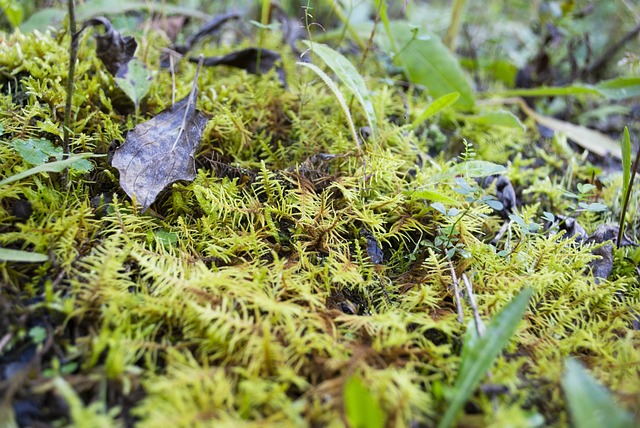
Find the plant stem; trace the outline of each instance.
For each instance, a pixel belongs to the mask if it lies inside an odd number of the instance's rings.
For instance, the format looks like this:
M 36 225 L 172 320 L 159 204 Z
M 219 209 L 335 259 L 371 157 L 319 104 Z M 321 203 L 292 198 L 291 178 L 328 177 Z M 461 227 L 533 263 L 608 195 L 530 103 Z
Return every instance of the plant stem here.
M 455 0 L 452 7 L 450 24 L 448 28 L 447 33 L 444 40 L 444 44 L 448 47 L 451 52 L 455 53 L 456 47 L 456 41 L 460 26 L 461 19 L 466 0 Z
M 638 167 L 640 163 L 640 148 L 637 153 L 636 158 L 633 165 L 631 173 L 630 181 L 628 185 L 626 193 L 624 197 L 623 205 L 621 214 L 616 246 L 619 248 L 622 240 L 624 229 L 625 220 L 625 216 L 632 190 L 635 177 Z
M 66 90 L 67 94 L 64 116 L 63 137 L 63 158 L 69 157 L 70 126 L 71 128 L 71 115 L 73 96 L 74 84 L 75 64 L 77 60 L 77 55 L 78 39 L 76 33 L 76 24 L 74 0 L 68 0 L 69 30 L 71 37 L 69 52 L 69 60 L 68 77 Z M 64 174 L 67 176 L 68 172 Z

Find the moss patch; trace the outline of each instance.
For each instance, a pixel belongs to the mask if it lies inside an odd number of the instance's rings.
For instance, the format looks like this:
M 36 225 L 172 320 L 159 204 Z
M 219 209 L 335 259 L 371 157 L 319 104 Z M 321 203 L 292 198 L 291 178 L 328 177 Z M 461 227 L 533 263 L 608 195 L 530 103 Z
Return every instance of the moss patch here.
M 470 276 L 481 317 L 488 320 L 524 287 L 532 287 L 536 294 L 508 349 L 499 357 L 486 384 L 505 386 L 505 393 L 493 397 L 479 390 L 468 405 L 464 421 L 485 426 L 541 416 L 547 425 L 566 425 L 568 418 L 560 385 L 564 359 L 571 354 L 582 360 L 628 409 L 640 409 L 640 335 L 630 326 L 640 311 L 640 294 L 633 250 L 616 250 L 614 275 L 598 284 L 589 272 L 593 246 L 541 232 L 530 233 L 514 222 L 496 246 L 490 242 L 503 222 L 480 198 L 493 190 L 476 188 L 472 204 L 457 189 L 456 177 L 474 181 L 451 171 L 465 161 L 427 155 L 444 135 L 451 136 L 451 147 L 467 138 L 466 160 L 487 159 L 509 165 L 507 172 L 523 205 L 516 210 L 525 221 L 542 223 L 541 212 L 570 213 L 577 203 L 563 193 L 588 180 L 597 168 L 558 147 L 541 146 L 532 123 L 525 131 L 466 124 L 459 129 L 445 116 L 440 125 L 412 130 L 401 118 L 405 96 L 418 112 L 428 103 L 422 94 L 408 92 L 374 74 L 364 73 L 379 116 L 379 138 L 356 147 L 335 97 L 324 84 L 285 56 L 290 88 L 282 88 L 275 75 L 255 76 L 229 69 L 204 69 L 197 106 L 211 116 L 197 160 L 198 174 L 192 183 L 176 183 L 166 190 L 147 214 L 140 213 L 118 187 L 117 174 L 104 159 L 94 160 L 94 171 L 74 174 L 69 188 L 61 188 L 58 175 L 37 175 L 0 188 L 0 246 L 49 254 L 50 261 L 40 265 L 0 262 L 0 308 L 5 337 L 0 356 L 9 362 L 27 349 L 45 353 L 32 379 L 22 381 L 11 395 L 15 403 L 30 397 L 45 406 L 61 393 L 72 407 L 69 416 L 44 409 L 44 419 L 68 418 L 120 426 L 136 421 L 140 426 L 238 426 L 241 422 L 279 426 L 343 426 L 343 386 L 350 376 L 357 373 L 385 412 L 388 426 L 433 425 L 442 411 L 443 390 L 455 380 L 465 325 L 458 322 L 452 287 L 452 271 Z M 68 39 L 61 33 L 6 36 L 1 45 L 2 94 L 0 98 L 2 179 L 30 168 L 10 142 L 44 138 L 60 147 Z M 121 142 L 134 120 L 118 108 L 116 85 L 95 56 L 90 38 L 82 37 L 77 70 L 71 146 L 74 152 L 106 153 L 111 142 Z M 159 68 L 159 52 L 150 48 L 146 60 L 155 77 L 138 119 L 144 121 L 171 104 L 171 75 Z M 610 213 L 579 216 L 588 231 L 619 216 L 620 178 L 602 176 L 604 187 L 595 198 L 611 207 Z M 445 215 L 411 193 L 416 189 L 427 189 L 457 202 L 458 215 Z M 196 66 L 183 62 L 176 77 L 177 99 L 188 93 Z M 29 201 L 33 212 L 24 220 L 14 214 L 18 200 Z M 45 328 L 48 338 L 36 343 L 28 331 L 37 326 Z M 352 113 L 357 126 L 367 122 L 355 102 Z M 540 161 L 543 148 L 553 152 L 553 162 Z M 637 234 L 640 221 L 633 212 L 630 231 Z M 149 45 L 167 43 L 150 33 Z M 465 321 L 473 317 L 470 305 L 464 305 Z M 286 52 L 275 40 L 265 45 Z M 640 192 L 634 191 L 631 205 L 636 207 Z M 375 261 L 379 248 L 384 262 Z

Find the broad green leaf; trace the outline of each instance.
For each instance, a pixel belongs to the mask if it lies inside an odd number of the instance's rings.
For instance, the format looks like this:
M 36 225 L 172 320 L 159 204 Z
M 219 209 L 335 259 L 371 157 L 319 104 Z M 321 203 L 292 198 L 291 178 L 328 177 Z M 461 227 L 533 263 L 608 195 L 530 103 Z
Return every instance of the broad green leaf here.
M 627 127 L 625 125 L 621 147 L 623 178 L 623 190 L 622 195 L 626 195 L 628 188 L 630 184 L 631 170 L 631 148 L 630 135 Z
M 122 77 L 116 77 L 115 80 L 116 84 L 120 87 L 135 104 L 137 110 L 140 103 L 150 90 L 152 77 L 151 74 L 144 64 L 138 59 L 134 57 L 126 66 L 126 71 Z
M 36 263 L 40 263 L 45 262 L 49 260 L 48 256 L 45 254 L 31 252 L 27 251 L 8 249 L 4 248 L 0 248 L 0 262 L 4 261 L 19 262 Z
M 531 289 L 525 289 L 498 313 L 492 320 L 482 337 L 478 337 L 475 328 L 468 329 L 462 352 L 460 366 L 446 412 L 438 425 L 440 428 L 452 426 L 456 417 L 492 365 L 496 357 L 509 342 L 523 316 L 533 292 Z
M 403 69 L 409 81 L 415 84 L 422 85 L 428 89 L 430 94 L 434 99 L 453 92 L 457 92 L 461 95 L 454 105 L 468 110 L 474 106 L 475 100 L 472 89 L 457 59 L 444 45 L 437 36 L 420 33 L 405 22 L 389 22 L 389 30 L 393 35 L 398 51 L 395 56 L 395 60 Z M 389 52 L 393 51 L 393 43 L 388 36 L 378 32 L 379 39 L 383 48 Z
M 640 77 L 623 77 L 620 78 L 604 81 L 596 85 L 597 90 L 606 97 L 613 100 L 622 100 L 640 96 Z
M 208 20 L 210 16 L 194 8 L 183 6 L 143 1 L 115 0 L 94 0 L 77 5 L 76 10 L 77 20 L 83 21 L 96 16 L 105 15 L 121 15 L 127 12 L 137 11 L 148 12 L 155 12 L 165 15 L 179 15 L 204 20 Z M 42 31 L 51 25 L 56 26 L 63 22 L 66 15 L 66 9 L 52 7 L 40 10 L 32 15 L 20 25 L 20 29 L 23 33 L 27 33 L 36 30 Z
M 3 11 L 6 18 L 12 26 L 12 27 L 17 28 L 21 24 L 24 15 L 24 11 L 22 6 L 19 1 L 15 0 L 0 0 L 0 7 Z
M 0 186 L 5 185 L 42 172 L 62 172 L 68 167 L 72 167 L 74 163 L 82 159 L 93 157 L 100 157 L 105 155 L 98 155 L 90 153 L 83 153 L 81 154 L 75 154 L 66 159 L 43 164 L 34 167 L 22 172 L 6 178 L 0 181 Z
M 495 111 L 477 115 L 461 117 L 465 120 L 475 123 L 488 126 L 498 126 L 523 130 L 526 129 L 520 120 L 513 114 L 507 111 Z
M 385 415 L 379 404 L 359 378 L 355 376 L 351 376 L 347 381 L 344 388 L 344 398 L 345 414 L 351 428 L 381 428 L 385 426 Z
M 484 71 L 488 76 L 494 80 L 502 82 L 506 87 L 510 88 L 514 87 L 515 81 L 518 71 L 518 67 L 506 60 L 496 60 L 485 58 L 480 58 L 476 60 L 469 58 L 461 58 L 460 63 L 464 69 L 472 71 L 478 69 L 478 68 Z
M 423 122 L 446 108 L 453 104 L 459 99 L 460 95 L 458 92 L 453 92 L 448 94 L 443 95 L 431 102 L 417 119 L 416 118 L 412 124 L 412 127 L 415 128 Z
M 92 17 L 100 15 L 108 15 L 110 14 L 117 15 L 132 11 L 155 12 L 168 15 L 178 15 L 207 20 L 211 17 L 193 7 L 166 4 L 165 2 L 159 3 L 144 1 L 116 0 L 93 0 L 77 6 L 77 18 L 80 20 L 85 20 Z
M 631 428 L 639 426 L 634 422 L 633 416 L 620 407 L 604 387 L 600 385 L 578 361 L 571 358 L 565 361 L 565 370 L 562 380 L 563 389 L 567 400 L 573 426 L 578 428 L 599 428 L 603 427 L 614 428 Z
M 339 52 L 326 45 L 318 43 L 312 43 L 309 41 L 304 41 L 307 47 L 311 48 L 340 79 L 356 98 L 363 108 L 374 140 L 378 134 L 377 120 L 370 94 L 363 79 L 351 62 Z
M 70 165 L 71 170 L 75 172 L 84 173 L 92 171 L 94 166 L 88 159 L 80 159 L 74 162 L 73 162 L 71 166 Z
M 352 118 L 347 104 L 342 93 L 335 83 L 331 79 L 326 73 L 319 68 L 313 64 L 302 62 L 297 62 L 296 64 L 304 67 L 309 68 L 315 72 L 325 83 L 329 87 L 336 97 L 339 103 L 347 118 L 348 123 L 355 143 L 359 148 L 359 143 L 358 138 Z
M 48 161 L 52 157 L 59 161 L 63 156 L 63 150 L 59 147 L 54 147 L 50 141 L 45 139 L 29 139 L 25 140 L 17 139 L 12 142 L 13 147 L 25 161 L 33 165 L 41 165 Z M 93 164 L 86 159 L 76 159 L 70 167 L 77 172 L 90 172 L 93 168 Z
M 46 8 L 36 12 L 25 20 L 19 27 L 22 33 L 28 33 L 37 30 L 42 31 L 51 26 L 56 26 L 64 20 L 66 13 L 64 10 L 57 8 Z
M 48 161 L 52 157 L 59 159 L 63 156 L 63 151 L 61 147 L 54 147 L 52 143 L 45 139 L 29 139 L 25 140 L 19 139 L 11 141 L 14 148 L 27 163 L 34 165 L 40 165 Z

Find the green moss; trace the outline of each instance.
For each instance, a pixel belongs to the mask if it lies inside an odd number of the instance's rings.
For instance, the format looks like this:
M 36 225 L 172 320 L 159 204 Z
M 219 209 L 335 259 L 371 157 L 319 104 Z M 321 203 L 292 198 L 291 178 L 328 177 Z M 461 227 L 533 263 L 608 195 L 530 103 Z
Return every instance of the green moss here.
M 45 310 L 64 318 L 55 334 L 61 342 L 60 352 L 81 362 L 77 376 L 116 395 L 131 397 L 140 426 L 237 426 L 242 423 L 264 426 L 341 426 L 343 385 L 351 373 L 359 373 L 388 416 L 388 426 L 432 425 L 441 414 L 442 386 L 451 385 L 456 376 L 464 325 L 457 321 L 447 249 L 435 244 L 435 237 L 449 226 L 470 257 L 453 257 L 453 268 L 471 278 L 481 318 L 489 319 L 525 286 L 536 290 L 533 302 L 508 349 L 495 364 L 490 382 L 506 386 L 510 392 L 491 401 L 479 391 L 471 399 L 482 411 L 485 425 L 528 420 L 539 413 L 549 424 L 566 425 L 567 417 L 559 384 L 564 357 L 576 354 L 631 407 L 638 405 L 640 377 L 637 367 L 640 336 L 628 327 L 640 308 L 637 276 L 618 251 L 614 276 L 597 285 L 587 271 L 593 248 L 545 234 L 526 234 L 514 223 L 497 248 L 487 243 L 501 224 L 486 205 L 466 202 L 452 181 L 432 178 L 453 166 L 424 154 L 430 141 L 414 142 L 414 134 L 388 120 L 380 120 L 380 137 L 356 150 L 337 102 L 325 85 L 284 59 L 292 88 L 284 89 L 272 75 L 254 76 L 235 70 L 208 69 L 202 73 L 198 106 L 211 117 L 198 156 L 199 173 L 193 183 L 176 183 L 154 204 L 155 215 L 141 214 L 118 189 L 116 176 L 104 160 L 96 160 L 96 172 L 75 177 L 70 189 L 60 189 L 58 176 L 37 175 L 0 189 L 0 200 L 27 198 L 34 212 L 25 222 L 14 221 L 8 204 L 0 204 L 0 244 L 50 254 L 51 261 L 40 267 L 0 263 L 4 291 L 34 297 L 42 294 L 41 283 L 49 281 Z M 46 138 L 60 146 L 68 40 L 59 34 L 15 34 L 2 41 L 0 67 L 4 77 L 0 107 L 4 129 L 0 150 L 3 178 L 29 168 L 7 142 L 17 138 Z M 523 133 L 464 125 L 459 134 L 474 142 L 479 157 L 512 164 L 508 174 L 522 192 L 525 204 L 519 213 L 527 222 L 539 221 L 542 210 L 565 210 L 576 204 L 564 194 L 589 175 L 574 155 L 536 168 L 526 156 L 537 149 L 532 144 L 518 156 L 513 153 L 526 141 Z M 82 37 L 77 73 L 72 150 L 105 152 L 111 141 L 121 141 L 134 120 L 114 107 L 115 85 L 93 54 L 91 38 Z M 159 69 L 156 51 L 150 48 L 146 59 L 155 79 L 138 121 L 144 120 L 171 104 L 171 75 Z M 456 200 L 467 213 L 460 219 L 441 215 L 422 200 L 412 200 L 411 191 L 424 186 Z M 402 113 L 402 94 L 391 84 L 368 77 L 377 111 L 386 116 Z M 195 66 L 181 62 L 176 84 L 178 99 L 189 90 Z M 373 262 L 362 229 L 368 230 L 384 253 L 384 264 Z M 619 180 L 607 181 L 601 198 L 612 205 L 619 197 Z M 92 196 L 117 193 L 105 213 L 90 205 Z M 123 419 L 123 414 L 99 412 L 86 401 L 86 417 Z M 83 326 L 74 344 L 62 338 L 69 323 Z M 582 215 L 590 232 L 603 218 Z M 358 127 L 367 122 L 357 110 L 353 116 Z M 416 97 L 410 100 L 418 111 L 426 103 Z M 471 309 L 465 304 L 465 319 L 472 319 Z M 2 352 L 19 345 L 15 339 Z M 148 44 L 158 42 L 150 32 Z

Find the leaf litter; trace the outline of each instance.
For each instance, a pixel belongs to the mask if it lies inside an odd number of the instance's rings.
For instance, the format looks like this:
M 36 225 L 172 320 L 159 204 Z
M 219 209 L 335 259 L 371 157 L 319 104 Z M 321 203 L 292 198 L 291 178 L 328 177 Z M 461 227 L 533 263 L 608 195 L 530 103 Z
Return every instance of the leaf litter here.
M 74 37 L 78 37 L 87 27 L 104 26 L 105 32 L 96 36 L 96 54 L 103 63 L 112 76 L 123 77 L 127 70 L 126 65 L 133 59 L 137 46 L 136 40 L 131 36 L 123 36 L 116 30 L 108 19 L 104 17 L 96 17 L 86 21 L 80 30 Z
M 180 180 L 192 181 L 196 175 L 194 155 L 199 146 L 208 117 L 203 113 L 196 109 L 195 104 L 197 93 L 197 80 L 200 67 L 198 67 L 190 94 L 150 120 L 136 126 L 127 136 L 126 140 L 113 154 L 112 165 L 120 171 L 120 185 L 129 196 L 136 199 L 144 212 L 155 201 L 159 193 L 170 184 Z

